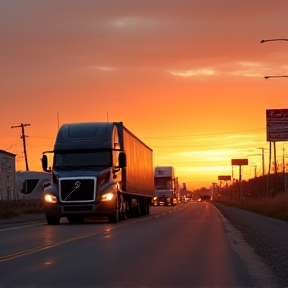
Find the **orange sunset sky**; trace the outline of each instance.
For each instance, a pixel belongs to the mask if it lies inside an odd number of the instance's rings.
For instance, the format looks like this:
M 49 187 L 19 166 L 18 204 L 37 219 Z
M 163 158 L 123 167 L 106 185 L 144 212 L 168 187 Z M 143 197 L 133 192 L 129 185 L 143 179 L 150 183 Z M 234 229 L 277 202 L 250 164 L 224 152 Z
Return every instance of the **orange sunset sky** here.
M 71 0 L 0 0 L 0 149 L 16 154 L 16 170 L 26 170 L 20 128 L 10 128 L 22 124 L 32 124 L 25 129 L 29 170 L 42 171 L 40 159 L 43 151 L 52 150 L 59 124 L 71 122 L 102 121 L 120 121 L 153 150 L 154 166 L 174 166 L 180 183 L 186 183 L 188 189 L 207 188 L 214 182 L 218 183 L 218 175 L 232 175 L 231 158 L 249 158 L 249 166 L 243 166 L 243 180 L 261 175 L 261 148 L 265 148 L 265 164 L 268 168 L 269 144 L 266 138 L 266 109 L 288 108 L 288 77 L 264 79 L 264 75 L 288 75 L 288 41 L 259 42 L 263 39 L 288 38 L 288 0 L 282 0 Z M 279 163 L 288 162 L 287 142 L 277 142 L 277 154 Z M 234 167 L 234 177 L 238 179 L 238 169 Z

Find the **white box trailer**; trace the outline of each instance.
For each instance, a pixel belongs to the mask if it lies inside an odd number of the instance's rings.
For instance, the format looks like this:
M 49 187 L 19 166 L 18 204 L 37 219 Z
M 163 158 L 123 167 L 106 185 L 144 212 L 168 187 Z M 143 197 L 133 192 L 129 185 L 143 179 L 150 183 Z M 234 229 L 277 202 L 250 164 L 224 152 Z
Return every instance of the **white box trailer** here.
M 156 205 L 175 205 L 177 202 L 177 184 L 178 178 L 175 178 L 175 170 L 173 166 L 158 166 L 154 168 L 154 178 L 155 194 L 153 200 L 153 204 Z

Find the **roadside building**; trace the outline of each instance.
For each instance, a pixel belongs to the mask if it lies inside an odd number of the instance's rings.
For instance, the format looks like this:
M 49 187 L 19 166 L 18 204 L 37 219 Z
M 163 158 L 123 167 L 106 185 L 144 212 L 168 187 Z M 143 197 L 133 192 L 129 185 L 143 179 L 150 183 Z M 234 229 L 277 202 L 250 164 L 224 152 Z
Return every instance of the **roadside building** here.
M 16 178 L 15 159 L 16 155 L 6 151 L 2 150 L 0 150 L 0 201 L 3 200 L 16 200 L 17 196 L 16 195 Z

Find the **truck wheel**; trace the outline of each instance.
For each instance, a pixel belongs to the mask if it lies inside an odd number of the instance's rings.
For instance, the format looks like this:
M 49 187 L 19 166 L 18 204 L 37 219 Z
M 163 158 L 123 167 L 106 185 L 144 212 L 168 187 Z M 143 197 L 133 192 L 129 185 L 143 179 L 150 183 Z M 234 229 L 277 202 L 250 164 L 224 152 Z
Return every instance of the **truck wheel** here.
M 77 223 L 82 222 L 84 221 L 84 217 L 82 216 L 68 216 L 67 218 L 69 223 L 76 223 L 79 222 Z
M 123 197 L 124 196 L 120 195 L 119 200 L 119 205 L 118 203 L 119 211 L 119 220 L 125 220 L 127 219 L 127 215 L 126 213 L 128 205 L 128 202 L 124 201 Z
M 148 202 L 147 200 L 147 202 L 146 205 L 147 203 L 146 215 L 150 215 L 150 204 Z
M 141 217 L 143 210 L 142 212 L 143 208 L 143 203 L 141 199 L 138 199 L 137 204 L 137 206 L 135 206 L 134 215 L 136 217 Z
M 126 220 L 127 218 L 126 209 L 124 210 L 120 213 L 120 219 L 122 220 Z
M 140 202 L 140 207 L 141 215 L 146 216 L 144 215 L 149 215 L 150 213 L 150 205 L 148 200 L 146 199 L 141 199 Z
M 59 225 L 60 223 L 60 217 L 56 216 L 46 216 L 47 224 L 50 225 Z
M 114 213 L 112 215 L 108 216 L 108 219 L 110 223 L 118 223 L 119 219 L 119 200 L 117 200 L 116 203 L 116 207 Z
M 109 222 L 112 223 L 118 223 L 119 219 L 119 217 L 118 208 L 114 213 L 114 214 L 108 217 Z

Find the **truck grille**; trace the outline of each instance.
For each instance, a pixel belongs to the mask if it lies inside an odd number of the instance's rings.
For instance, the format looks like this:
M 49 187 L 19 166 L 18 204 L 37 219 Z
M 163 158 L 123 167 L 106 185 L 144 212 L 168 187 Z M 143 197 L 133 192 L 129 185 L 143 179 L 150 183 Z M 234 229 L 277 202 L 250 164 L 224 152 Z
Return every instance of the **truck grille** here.
M 94 201 L 96 198 L 96 178 L 94 177 L 76 177 L 72 178 L 59 178 L 60 200 L 62 202 L 68 203 L 83 202 L 87 202 Z

